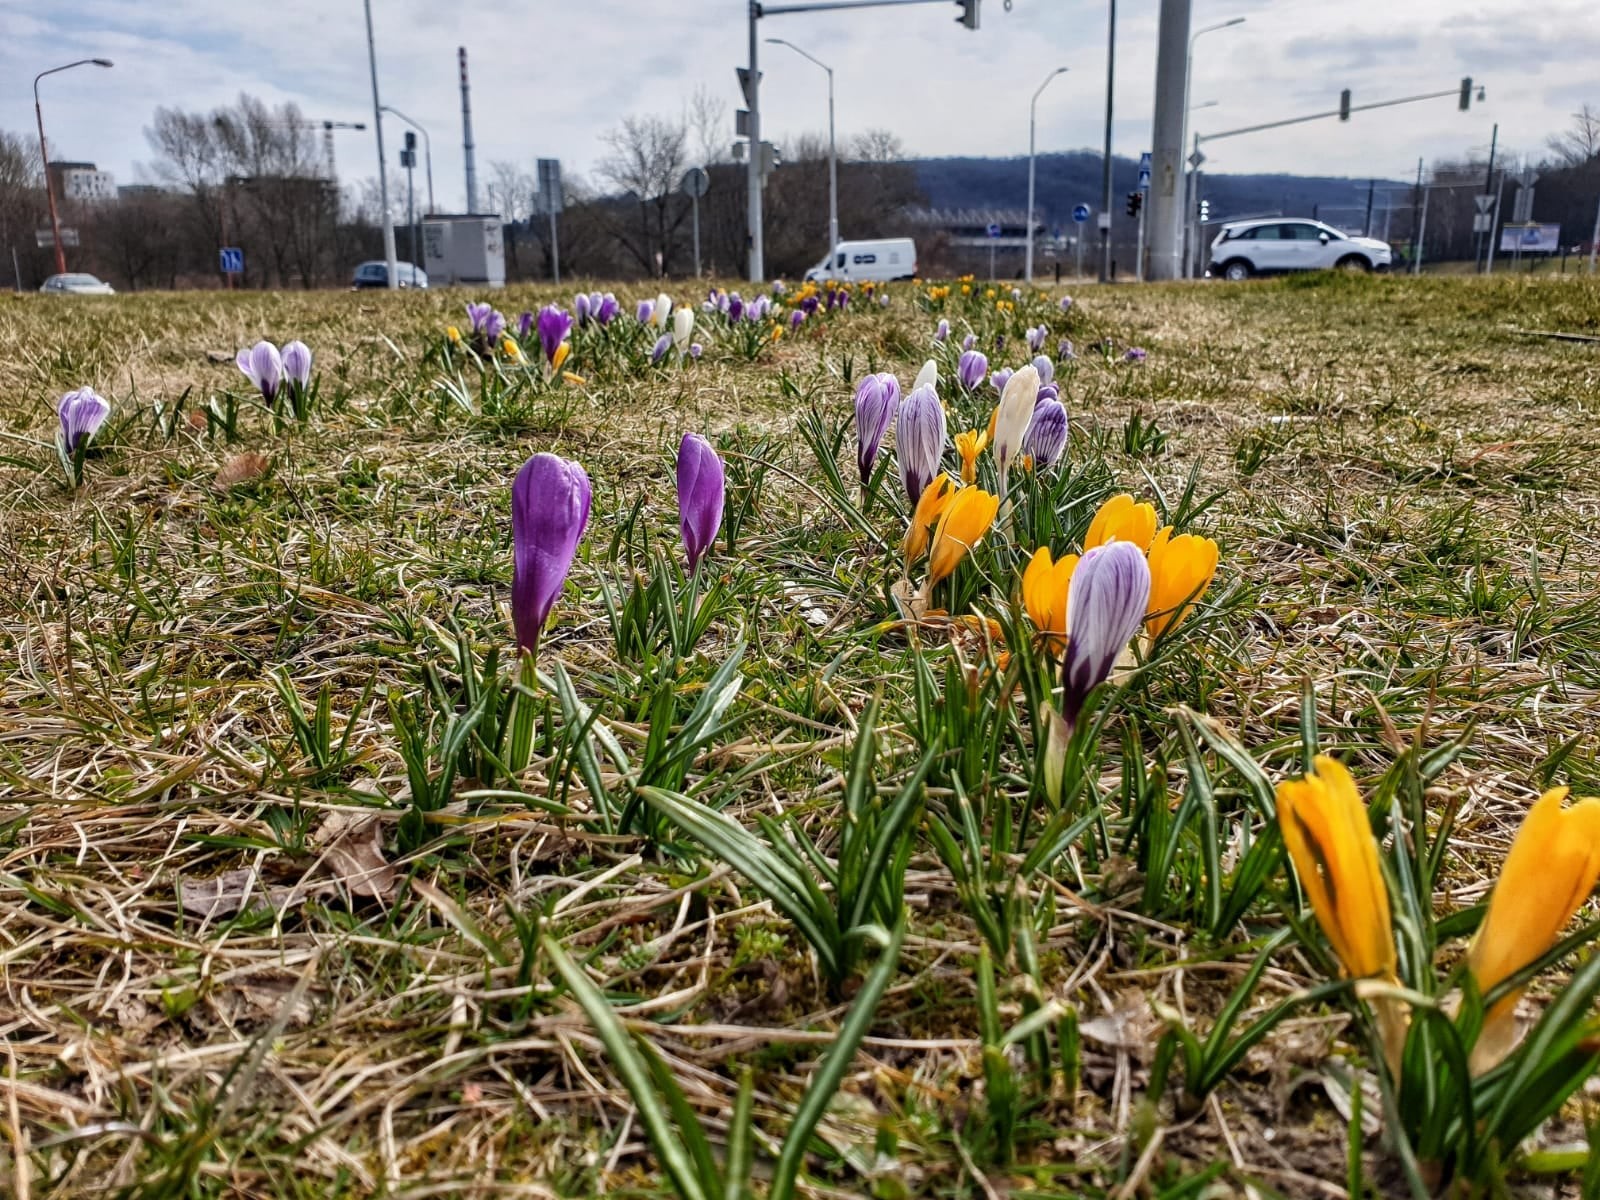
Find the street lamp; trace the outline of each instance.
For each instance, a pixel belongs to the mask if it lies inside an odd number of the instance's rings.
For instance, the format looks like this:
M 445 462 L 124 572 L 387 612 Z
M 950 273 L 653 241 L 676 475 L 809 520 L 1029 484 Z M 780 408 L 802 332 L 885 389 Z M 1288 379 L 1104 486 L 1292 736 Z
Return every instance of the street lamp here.
M 1029 165 L 1026 227 L 1025 281 L 1029 283 L 1033 280 L 1035 173 L 1035 150 L 1036 106 L 1039 96 L 1056 76 L 1067 72 L 1068 68 L 1064 66 L 1055 69 L 1047 76 L 1033 95 L 1030 104 Z
M 58 211 L 49 172 L 49 162 L 44 131 L 39 93 L 39 81 L 46 76 L 84 65 L 94 65 L 108 69 L 114 65 L 111 60 L 102 58 L 91 58 L 76 61 L 41 72 L 34 79 L 35 104 L 40 143 L 41 158 L 44 168 L 48 206 L 52 228 L 57 274 L 65 274 L 66 268 Z
M 1204 34 L 1244 24 L 1247 18 L 1240 16 L 1196 30 L 1189 40 L 1186 62 L 1184 85 L 1184 103 L 1183 130 L 1180 147 L 1188 142 L 1188 118 L 1195 43 Z M 1189 277 L 1191 253 L 1187 245 L 1187 232 L 1190 222 L 1189 180 L 1185 180 L 1185 203 L 1180 206 L 1177 214 L 1179 225 L 1175 238 L 1175 245 L 1181 247 L 1184 255 L 1184 276 Z
M 380 111 L 390 113 L 422 134 L 425 147 L 425 160 L 428 194 L 428 214 L 433 214 L 435 210 L 431 164 L 431 141 L 427 130 L 417 122 L 390 105 L 382 105 Z
M 364 0 L 365 20 L 369 54 L 369 71 L 371 79 L 375 133 L 378 154 L 380 199 L 382 214 L 383 245 L 387 272 L 387 287 L 395 291 L 399 286 L 396 248 L 392 216 L 390 212 L 387 187 L 387 164 L 384 153 L 382 111 L 376 66 L 375 42 L 373 28 L 371 0 Z
M 829 235 L 829 261 L 831 262 L 839 243 L 837 172 L 834 107 L 834 72 L 831 68 L 801 48 L 782 38 L 766 38 L 768 43 L 786 46 L 821 68 L 827 73 L 828 84 L 829 138 L 829 186 L 830 196 Z M 759 148 L 753 148 L 751 153 L 759 153 Z

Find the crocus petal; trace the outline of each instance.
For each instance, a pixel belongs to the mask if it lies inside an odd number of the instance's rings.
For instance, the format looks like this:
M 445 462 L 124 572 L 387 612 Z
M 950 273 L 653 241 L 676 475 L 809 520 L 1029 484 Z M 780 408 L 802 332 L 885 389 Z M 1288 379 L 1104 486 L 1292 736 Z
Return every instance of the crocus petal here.
M 1085 552 L 1073 571 L 1067 616 L 1068 641 L 1063 664 L 1063 716 L 1070 726 L 1075 723 L 1089 694 L 1108 677 L 1112 668 L 1141 623 L 1147 610 L 1151 575 L 1142 550 L 1127 542 L 1115 542 Z
M 282 381 L 283 367 L 279 352 L 273 344 L 264 340 L 258 342 L 247 352 L 241 351 L 236 361 L 241 370 L 249 377 L 269 403 L 274 399 Z
M 990 377 L 990 383 L 995 389 L 997 393 L 1002 393 L 1015 372 L 1010 368 L 1002 368 L 993 372 Z
M 1068 554 L 1054 561 L 1048 547 L 1039 547 L 1024 570 L 1021 582 L 1024 607 L 1036 629 L 1047 636 L 1047 645 L 1052 653 L 1059 653 L 1063 645 L 1071 577 L 1079 561 L 1079 555 Z
M 945 506 L 934 531 L 929 552 L 928 589 L 949 576 L 969 551 L 978 544 L 991 526 L 998 511 L 999 498 L 979 488 L 968 487 L 958 490 Z
M 976 466 L 978 456 L 987 445 L 989 438 L 986 432 L 975 430 L 958 433 L 954 440 L 957 452 L 961 460 L 961 474 L 963 482 L 970 484 L 976 482 Z
M 654 306 L 652 301 L 648 299 L 643 299 L 636 305 L 636 317 L 640 324 L 649 324 L 653 316 Z
M 680 444 L 676 466 L 676 480 L 681 532 L 689 568 L 693 570 L 714 542 L 722 520 L 725 488 L 725 473 L 722 461 L 705 437 L 691 433 L 684 436 Z
M 553 365 L 557 351 L 571 332 L 573 325 L 573 317 L 564 310 L 554 305 L 546 305 L 539 311 L 536 324 L 541 346 L 548 362 Z
M 1068 413 L 1058 400 L 1051 398 L 1036 403 L 1024 443 L 1024 453 L 1032 457 L 1036 466 L 1041 469 L 1053 465 L 1061 456 L 1066 444 L 1068 433 Z
M 1085 551 L 1115 540 L 1132 542 L 1142 551 L 1149 547 L 1157 529 L 1157 518 L 1153 506 L 1147 503 L 1136 503 L 1129 494 L 1121 494 L 1108 499 L 1095 514 L 1083 543 Z
M 299 340 L 293 340 L 282 347 L 281 358 L 282 367 L 286 378 L 302 390 L 309 388 L 313 357 L 309 347 Z
M 938 323 L 935 332 L 935 340 L 942 343 L 948 339 L 951 329 L 948 319 L 941 319 Z
M 671 347 L 671 334 L 662 334 L 658 339 L 651 352 L 651 364 L 658 364 L 664 359 Z
M 512 490 L 514 565 L 512 612 L 518 645 L 525 651 L 536 652 L 541 632 L 563 587 L 577 547 L 588 521 L 592 493 L 589 479 L 581 466 L 550 453 L 537 453 L 518 472 Z
M 933 388 L 927 385 L 913 390 L 900 407 L 896 429 L 895 451 L 900 474 L 909 502 L 914 506 L 925 488 L 938 472 L 946 441 L 946 420 L 943 408 Z
M 110 413 L 110 403 L 91 388 L 85 387 L 66 393 L 58 403 L 58 415 L 61 425 L 61 437 L 66 453 L 70 456 L 76 453 L 81 444 L 91 440 Z
M 996 412 L 993 437 L 995 458 L 1003 480 L 1011 462 L 1020 454 L 1025 436 L 1033 419 L 1039 385 L 1038 372 L 1029 364 L 1017 370 L 1006 382 Z
M 946 473 L 940 472 L 924 489 L 916 504 L 910 523 L 902 543 L 902 548 L 907 574 L 914 563 L 926 552 L 931 534 L 956 490 L 953 480 Z
M 1191 534 L 1173 536 L 1169 525 L 1159 531 L 1151 542 L 1147 556 L 1152 576 L 1150 615 L 1145 624 L 1147 636 L 1153 641 L 1179 624 L 1193 605 L 1207 590 L 1217 568 L 1219 553 L 1216 541 Z
M 914 380 L 912 391 L 925 387 L 933 387 L 936 391 L 938 384 L 938 372 L 937 363 L 932 359 L 927 359 Z
M 894 419 L 899 405 L 900 391 L 898 381 L 892 374 L 885 372 L 865 376 L 858 386 L 855 397 L 856 428 L 858 444 L 858 465 L 861 485 L 864 489 L 869 482 L 884 439 Z
M 684 306 L 676 310 L 673 319 L 673 341 L 680 353 L 686 350 L 691 338 L 694 324 L 694 311 L 692 307 Z
M 970 392 L 979 386 L 988 373 L 988 361 L 983 352 L 967 348 L 960 356 L 957 367 L 957 378 L 963 388 Z
M 1041 386 L 1053 384 L 1054 374 L 1054 366 L 1052 360 L 1044 354 L 1038 354 L 1032 361 L 1033 365 L 1040 375 Z
M 672 302 L 669 296 L 663 293 L 657 297 L 653 304 L 651 317 L 652 323 L 659 327 L 665 327 L 670 317 L 672 309 Z

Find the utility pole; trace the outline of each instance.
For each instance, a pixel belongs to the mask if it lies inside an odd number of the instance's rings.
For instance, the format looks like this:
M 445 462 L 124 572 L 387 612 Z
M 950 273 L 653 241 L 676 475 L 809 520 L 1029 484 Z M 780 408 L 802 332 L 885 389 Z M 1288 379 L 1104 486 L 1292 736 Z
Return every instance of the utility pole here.
M 469 214 L 478 212 L 476 183 L 475 150 L 471 121 L 470 96 L 466 47 L 458 47 L 463 133 L 463 146 L 467 210 Z
M 1486 197 L 1493 186 L 1493 176 L 1498 130 L 1498 123 L 1494 123 L 1492 132 L 1490 149 L 1483 193 Z M 1483 236 L 1480 232 L 1475 258 L 1475 263 L 1482 272 L 1482 264 L 1485 259 Z M 1492 247 L 1493 228 L 1489 232 Z
M 1363 228 L 1363 236 L 1371 238 L 1372 229 L 1372 217 L 1376 179 L 1369 179 L 1369 187 L 1367 195 Z
M 1107 82 L 1102 185 L 1103 197 L 1102 210 L 1098 218 L 1101 238 L 1101 260 L 1099 281 L 1106 284 L 1111 278 L 1111 229 L 1113 197 L 1112 161 L 1115 38 L 1116 16 L 1116 0 L 1108 0 L 1108 35 Z
M 1063 66 L 1052 71 L 1033 94 L 1029 109 L 1029 160 L 1025 267 L 1025 281 L 1031 283 L 1033 279 L 1034 249 L 1035 165 L 1036 125 L 1036 107 L 1039 96 L 1056 76 L 1065 72 L 1069 69 Z
M 364 0 L 376 139 L 379 165 L 380 203 L 382 209 L 383 239 L 388 289 L 393 290 L 398 288 L 396 245 L 387 189 L 387 166 L 384 149 L 382 111 L 376 68 L 375 47 L 372 19 L 371 0 Z
M 1186 118 L 1191 7 L 1190 0 L 1161 0 L 1156 69 L 1156 90 L 1151 148 L 1152 156 L 1151 186 L 1147 202 L 1149 213 L 1140 212 L 1149 232 L 1150 266 L 1147 277 L 1157 280 L 1177 279 L 1181 276 L 1179 225 L 1181 217 L 1180 183 L 1182 179 L 1184 130 Z
M 834 76 L 833 69 L 793 43 L 781 38 L 767 38 L 766 42 L 786 46 L 825 71 L 827 76 L 828 99 L 829 159 L 829 261 L 831 261 L 839 240 L 838 207 L 838 182 L 835 125 Z M 692 197 L 697 208 L 698 198 Z M 700 257 L 696 250 L 697 265 Z M 699 275 L 698 264 L 695 272 Z
M 1589 274 L 1595 274 L 1597 266 L 1597 255 L 1600 255 L 1600 206 L 1597 206 L 1596 220 L 1591 237 L 1589 261 Z
M 749 60 L 746 73 L 741 80 L 748 110 L 749 158 L 747 165 L 747 241 L 748 251 L 747 274 L 750 282 L 759 283 L 764 279 L 763 234 L 762 159 L 759 92 L 760 88 L 757 23 L 762 14 L 760 0 L 748 0 L 748 21 Z

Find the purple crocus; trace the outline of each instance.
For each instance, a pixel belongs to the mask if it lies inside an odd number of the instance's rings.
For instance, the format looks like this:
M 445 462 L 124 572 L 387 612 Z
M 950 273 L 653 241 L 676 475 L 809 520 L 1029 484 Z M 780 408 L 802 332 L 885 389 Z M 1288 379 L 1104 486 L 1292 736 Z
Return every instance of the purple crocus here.
M 1086 551 L 1073 572 L 1068 599 L 1067 626 L 1068 642 L 1063 661 L 1063 716 L 1068 726 L 1074 725 L 1090 692 L 1108 677 L 1112 668 L 1146 616 L 1152 579 L 1145 555 L 1132 541 L 1113 541 Z
M 262 340 L 248 350 L 240 350 L 236 358 L 236 365 L 255 385 L 269 405 L 274 402 L 282 381 L 283 365 L 278 349 L 270 342 Z
M 968 348 L 959 356 L 956 375 L 963 388 L 969 392 L 973 391 L 982 383 L 988 372 L 988 358 L 980 351 Z
M 806 313 L 803 308 L 794 310 L 791 314 L 789 321 L 790 330 L 793 332 L 797 330 L 806 318 Z
M 518 317 L 517 328 L 519 341 L 526 340 L 533 328 L 534 322 L 534 313 L 525 309 Z
M 652 365 L 659 364 L 666 356 L 672 345 L 672 334 L 663 334 L 656 342 L 651 352 L 650 360 Z
M 914 507 L 926 487 L 939 471 L 946 440 L 946 420 L 943 408 L 932 385 L 925 385 L 913 390 L 900 406 L 896 428 L 896 456 L 900 474 L 910 504 Z
M 493 311 L 493 306 L 485 302 L 469 302 L 466 306 L 466 311 L 469 318 L 469 332 L 474 335 L 485 334 L 488 321 Z
M 1058 353 L 1057 358 L 1064 362 L 1076 360 L 1075 350 L 1071 340 L 1067 338 L 1062 338 L 1058 344 Z
M 801 301 L 800 308 L 808 315 L 814 315 L 818 310 L 820 306 L 820 302 L 819 297 L 813 294 Z
M 703 346 L 698 342 L 689 344 L 688 351 L 689 357 L 693 360 L 697 360 L 703 355 Z
M 618 315 L 621 305 L 612 292 L 607 292 L 603 294 L 597 293 L 591 296 L 591 309 L 597 322 L 602 326 L 606 326 Z M 593 304 L 595 296 L 600 296 L 598 305 Z
M 721 523 L 724 505 L 725 475 L 722 461 L 706 438 L 690 432 L 682 437 L 676 463 L 676 482 L 680 519 L 680 528 L 689 569 L 693 571 L 714 542 Z
M 951 331 L 950 322 L 946 319 L 941 319 L 938 323 L 934 336 L 936 342 L 943 343 L 948 339 Z
M 1024 452 L 1033 458 L 1036 470 L 1052 466 L 1061 456 L 1065 448 L 1068 434 L 1068 414 L 1058 399 L 1051 397 L 1037 402 L 1024 440 Z
M 536 322 L 539 339 L 547 361 L 553 365 L 557 350 L 572 330 L 573 318 L 569 313 L 555 305 L 547 305 L 540 310 Z
M 294 340 L 284 345 L 281 352 L 281 363 L 286 383 L 302 394 L 309 388 L 312 370 L 313 356 L 308 346 L 300 340 Z
M 778 279 L 773 281 L 771 288 L 772 294 L 779 296 L 786 294 L 788 287 L 784 280 Z
M 590 482 L 582 466 L 549 453 L 539 453 L 530 458 L 517 473 L 512 490 L 512 515 L 514 558 L 512 613 L 517 642 L 524 652 L 536 653 L 541 632 L 561 591 L 589 516 L 592 493 Z
M 1042 349 L 1048 334 L 1048 329 L 1041 323 L 1038 327 L 1030 327 L 1026 332 L 1026 336 L 1029 347 L 1033 353 L 1038 354 Z
M 1003 393 L 1006 385 L 1014 374 L 1013 368 L 1000 368 L 990 375 L 990 381 L 998 393 Z
M 507 326 L 507 321 L 504 315 L 497 310 L 491 310 L 485 321 L 483 332 L 486 343 L 491 347 L 498 345 Z
M 653 318 L 654 302 L 650 299 L 644 299 L 638 302 L 636 309 L 636 317 L 640 324 L 649 324 Z
M 64 394 L 58 404 L 58 414 L 61 425 L 60 438 L 66 457 L 73 458 L 82 445 L 91 440 L 110 413 L 110 403 L 91 388 L 85 387 Z
M 772 302 L 770 296 L 762 293 L 746 306 L 746 320 L 757 321 L 763 319 L 770 310 Z
M 725 311 L 729 323 L 738 322 L 743 317 L 745 306 L 743 301 L 738 293 L 734 292 L 728 296 Z
M 1053 383 L 1040 386 L 1039 392 L 1036 398 L 1036 405 L 1041 402 L 1047 399 L 1055 400 L 1059 398 L 1059 387 Z
M 1127 349 L 1122 357 L 1124 362 L 1133 363 L 1143 363 L 1147 357 L 1147 351 L 1140 347 L 1131 347 Z
M 858 444 L 858 464 L 863 498 L 884 439 L 895 417 L 900 398 L 900 387 L 894 374 L 884 372 L 865 376 L 858 386 L 855 397 L 856 428 Z
M 1073 299 L 1069 296 L 1063 296 L 1059 302 L 1059 307 L 1061 312 L 1066 313 L 1073 307 Z
M 968 333 L 964 338 L 962 342 L 962 348 L 963 352 L 971 351 L 974 347 L 976 343 L 976 335 L 972 333 Z
M 585 293 L 579 293 L 574 296 L 574 313 L 576 322 L 580 327 L 587 324 L 590 318 L 590 302 L 589 295 Z
M 1039 354 L 1031 361 L 1039 373 L 1042 386 L 1053 382 L 1054 374 L 1054 365 L 1047 355 Z

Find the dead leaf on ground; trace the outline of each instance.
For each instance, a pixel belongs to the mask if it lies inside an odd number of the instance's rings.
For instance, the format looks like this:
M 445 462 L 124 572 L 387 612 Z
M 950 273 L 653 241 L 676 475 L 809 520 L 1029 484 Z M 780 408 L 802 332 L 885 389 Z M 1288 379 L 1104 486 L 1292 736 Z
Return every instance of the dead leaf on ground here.
M 1128 1050 L 1141 1059 L 1153 1050 L 1161 1022 L 1144 992 L 1131 987 L 1118 995 L 1112 1012 L 1081 1022 L 1080 1033 L 1084 1038 L 1110 1048 Z
M 389 900 L 393 898 L 398 884 L 397 873 L 383 856 L 381 822 L 375 814 L 358 810 L 341 809 L 328 814 L 312 836 L 312 845 L 325 847 L 323 862 L 336 881 L 357 895 Z
M 263 476 L 269 470 L 270 462 L 266 457 L 256 452 L 248 451 L 230 457 L 218 471 L 214 480 L 218 487 L 226 488 L 253 481 Z

